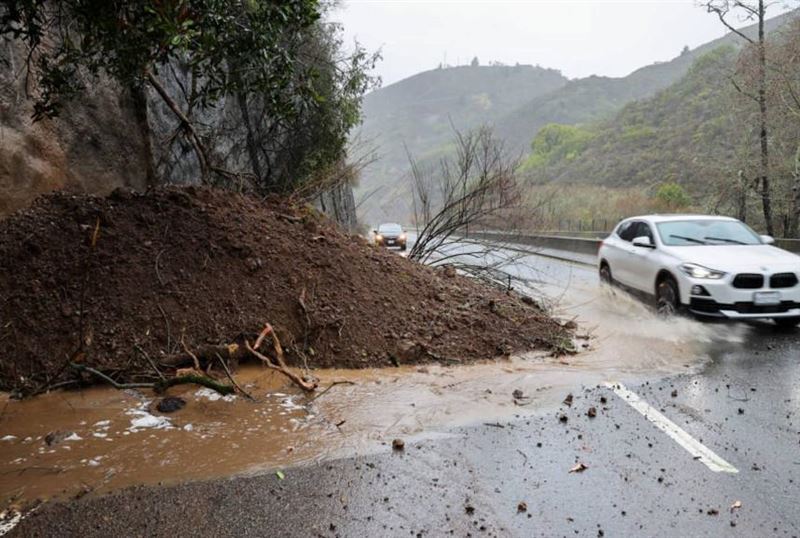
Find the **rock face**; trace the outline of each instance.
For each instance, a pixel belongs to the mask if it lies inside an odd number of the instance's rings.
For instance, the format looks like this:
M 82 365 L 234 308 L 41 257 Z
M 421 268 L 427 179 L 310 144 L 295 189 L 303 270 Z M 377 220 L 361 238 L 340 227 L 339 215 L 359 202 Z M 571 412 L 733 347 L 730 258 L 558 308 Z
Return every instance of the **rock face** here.
M 153 178 L 150 165 L 149 144 L 143 131 L 142 104 L 108 80 L 92 85 L 85 96 L 65 108 L 57 119 L 32 122 L 33 105 L 27 96 L 32 88 L 26 86 L 23 50 L 7 41 L 0 40 L 0 216 L 6 215 L 29 204 L 39 194 L 59 189 L 68 189 L 100 194 L 105 194 L 117 187 L 125 186 L 139 190 L 144 189 Z
M 9 41 L 0 40 L 0 218 L 26 206 L 40 194 L 60 189 L 104 195 L 121 186 L 140 191 L 157 184 L 197 184 L 201 175 L 198 159 L 190 145 L 180 136 L 174 136 L 180 123 L 153 89 L 130 91 L 109 80 L 92 81 L 85 95 L 65 107 L 59 117 L 34 123 L 31 119 L 33 111 L 32 101 L 28 97 L 34 89 L 26 82 L 23 49 Z M 238 96 L 231 96 L 221 100 L 214 108 L 190 111 L 202 137 L 213 142 L 209 148 L 216 161 L 227 169 L 261 176 L 268 170 L 274 173 L 279 162 L 285 167 L 293 162 L 270 148 L 277 147 L 274 131 L 266 128 L 258 103 Z M 317 206 L 351 231 L 356 225 L 353 194 L 349 184 L 331 189 L 318 197 Z M 186 93 L 192 86 L 191 74 L 179 65 L 169 65 L 158 73 L 159 80 L 168 93 L 185 111 L 188 107 Z

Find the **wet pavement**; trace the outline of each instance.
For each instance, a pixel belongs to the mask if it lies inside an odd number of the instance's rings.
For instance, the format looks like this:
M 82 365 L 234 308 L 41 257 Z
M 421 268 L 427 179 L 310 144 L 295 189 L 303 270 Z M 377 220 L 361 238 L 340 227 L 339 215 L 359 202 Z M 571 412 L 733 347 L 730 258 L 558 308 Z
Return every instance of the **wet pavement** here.
M 768 325 L 703 324 L 683 319 L 664 321 L 619 292 L 598 288 L 593 270 L 543 259 L 520 266 L 530 284 L 546 292 L 543 300 L 559 299 L 557 313 L 565 318 L 575 317 L 589 337 L 575 342 L 586 350 L 565 360 L 533 356 L 464 368 L 325 373 L 327 384 L 337 379 L 354 379 L 355 385 L 338 385 L 313 403 L 290 399 L 296 408 L 284 416 L 268 396 L 280 390 L 267 381 L 244 375 L 266 403 L 207 401 L 203 413 L 233 414 L 235 420 L 218 420 L 233 425 L 258 408 L 281 425 L 272 431 L 251 432 L 249 444 L 234 446 L 241 431 L 229 427 L 210 433 L 207 445 L 183 428 L 121 434 L 129 429 L 130 416 L 108 429 L 119 439 L 146 434 L 151 444 L 137 445 L 151 457 L 130 461 L 131 452 L 122 441 L 114 465 L 100 463 L 97 477 L 105 477 L 111 467 L 131 479 L 90 483 L 94 492 L 67 503 L 51 502 L 37 509 L 11 531 L 11 535 L 199 535 L 221 536 L 800 536 L 800 514 L 796 511 L 800 480 L 800 333 L 780 332 Z M 623 383 L 691 439 L 723 459 L 737 472 L 716 472 L 604 384 Z M 12 447 L 32 436 L 37 454 L 43 440 L 34 440 L 54 423 L 0 442 L 3 477 L 16 477 L 6 458 Z M 166 487 L 141 487 L 100 495 L 126 484 L 155 483 L 146 476 L 173 483 L 187 477 L 204 481 Z M 175 424 L 197 424 L 199 403 L 189 396 L 187 407 L 171 416 Z M 29 501 L 32 493 L 46 497 L 48 479 L 22 481 Z M 13 412 L 5 409 L 0 438 L 13 429 Z M 49 474 L 50 483 L 76 482 L 78 475 Z M 167 435 L 180 435 L 164 453 L 159 444 Z M 394 437 L 406 440 L 403 451 L 392 450 Z M 15 491 L 2 480 L 7 500 Z M 118 414 L 134 405 L 111 406 Z M 178 454 L 164 466 L 164 454 Z M 287 427 L 291 418 L 303 426 Z M 572 393 L 572 405 L 561 402 Z

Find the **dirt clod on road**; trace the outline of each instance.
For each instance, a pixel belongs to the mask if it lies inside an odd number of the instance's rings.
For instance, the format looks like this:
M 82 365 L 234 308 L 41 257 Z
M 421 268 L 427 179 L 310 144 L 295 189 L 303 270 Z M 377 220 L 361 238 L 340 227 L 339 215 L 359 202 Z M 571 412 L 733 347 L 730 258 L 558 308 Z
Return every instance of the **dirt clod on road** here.
M 284 345 L 288 365 L 315 367 L 367 367 L 434 362 L 449 364 L 493 358 L 514 351 L 558 349 L 568 341 L 570 332 L 538 308 L 516 297 L 447 271 L 424 267 L 340 231 L 314 210 L 210 189 L 189 187 L 160 189 L 144 194 L 116 191 L 106 198 L 58 193 L 41 197 L 31 207 L 0 222 L 0 389 L 28 395 L 48 386 L 77 386 L 98 380 L 66 366 L 69 359 L 98 370 L 118 381 L 134 381 L 165 357 L 182 352 L 182 342 L 191 349 L 254 339 L 267 322 L 272 324 Z

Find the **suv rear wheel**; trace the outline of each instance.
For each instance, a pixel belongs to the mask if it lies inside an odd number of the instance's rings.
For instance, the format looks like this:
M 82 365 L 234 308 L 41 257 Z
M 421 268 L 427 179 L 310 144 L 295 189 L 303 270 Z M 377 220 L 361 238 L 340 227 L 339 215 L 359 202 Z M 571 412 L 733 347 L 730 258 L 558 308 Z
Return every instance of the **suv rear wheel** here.
M 659 314 L 666 316 L 671 316 L 677 314 L 680 308 L 680 303 L 678 285 L 672 277 L 665 277 L 658 283 L 656 291 L 656 308 Z

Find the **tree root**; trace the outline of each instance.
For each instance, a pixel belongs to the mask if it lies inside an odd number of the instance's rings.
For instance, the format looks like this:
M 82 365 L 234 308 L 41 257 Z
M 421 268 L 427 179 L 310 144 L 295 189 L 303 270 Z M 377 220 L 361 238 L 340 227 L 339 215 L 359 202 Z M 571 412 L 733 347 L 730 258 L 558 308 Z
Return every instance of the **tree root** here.
M 271 335 L 275 353 L 278 364 L 274 364 L 271 359 L 259 352 L 245 340 L 245 347 L 251 354 L 263 362 L 267 367 L 280 372 L 288 378 L 304 391 L 308 392 L 312 392 L 316 390 L 317 386 L 317 382 L 307 382 L 289 369 L 285 362 L 282 346 L 272 326 L 268 323 L 255 343 L 260 344 L 267 335 Z

